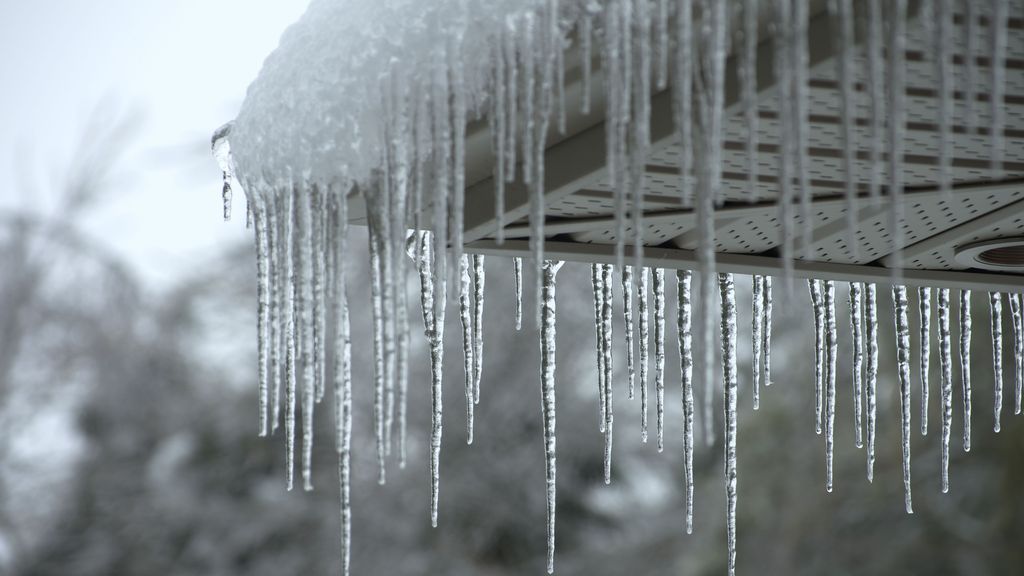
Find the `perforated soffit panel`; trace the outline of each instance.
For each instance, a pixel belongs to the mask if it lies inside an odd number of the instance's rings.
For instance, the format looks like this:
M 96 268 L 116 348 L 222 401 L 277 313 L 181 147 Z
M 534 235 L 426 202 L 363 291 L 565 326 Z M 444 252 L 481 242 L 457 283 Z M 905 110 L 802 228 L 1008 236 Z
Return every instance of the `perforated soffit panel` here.
M 1002 165 L 993 166 L 990 160 L 990 126 L 988 42 L 976 41 L 976 129 L 964 127 L 967 50 L 961 13 L 954 17 L 954 108 L 952 133 L 952 195 L 940 192 L 938 109 L 935 67 L 919 18 L 908 23 L 906 62 L 906 121 L 901 259 L 907 283 L 990 289 L 1001 286 L 1019 290 L 1024 284 L 1021 272 L 990 273 L 972 270 L 953 258 L 957 248 L 983 240 L 1024 236 L 1024 8 L 1013 2 L 1008 30 L 1003 129 L 1005 148 Z M 887 280 L 892 274 L 887 268 L 893 259 L 890 199 L 869 199 L 869 98 L 865 90 L 867 65 L 861 49 L 855 55 L 855 178 L 860 195 L 856 203 L 856 233 L 847 233 L 840 106 L 832 26 L 826 13 L 812 15 L 809 36 L 809 173 L 812 191 L 812 234 L 807 251 L 798 251 L 794 274 L 837 279 Z M 739 106 L 733 59 L 728 60 L 727 104 L 722 171 L 725 202 L 714 215 L 719 270 L 740 273 L 776 273 L 781 270 L 777 197 L 779 135 L 778 100 L 772 86 L 771 43 L 762 41 L 758 56 L 759 121 L 758 176 L 754 191 L 748 186 L 746 146 L 747 129 Z M 577 112 L 582 90 L 577 71 L 570 70 L 566 90 L 569 114 L 568 136 L 553 136 L 546 153 L 546 251 L 552 259 L 612 262 L 616 239 L 613 196 L 606 172 L 599 69 L 591 88 L 594 113 L 588 118 Z M 669 91 L 652 96 L 652 146 L 643 180 L 645 195 L 645 256 L 650 266 L 693 267 L 697 219 L 680 202 L 680 151 L 671 116 Z M 506 241 L 500 247 L 493 239 L 496 228 L 492 181 L 484 176 L 467 190 L 467 250 L 485 253 L 527 256 L 527 193 L 520 184 L 512 184 L 505 194 Z M 487 171 L 491 158 L 470 159 L 480 173 Z M 979 38 L 988 38 L 987 21 L 982 8 Z M 471 133 L 486 147 L 484 128 Z M 795 229 L 802 230 L 798 210 Z M 882 169 L 882 182 L 887 181 L 887 168 Z

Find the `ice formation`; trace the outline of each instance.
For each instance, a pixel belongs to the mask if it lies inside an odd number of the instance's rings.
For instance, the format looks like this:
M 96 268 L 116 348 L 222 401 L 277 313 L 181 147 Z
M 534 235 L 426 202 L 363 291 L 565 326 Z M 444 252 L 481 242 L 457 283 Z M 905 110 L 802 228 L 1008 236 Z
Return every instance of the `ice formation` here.
M 665 264 L 644 259 L 645 163 L 651 150 L 651 97 L 667 89 L 680 148 L 679 203 L 697 214 L 696 273 L 677 269 L 677 337 L 682 401 L 686 532 L 693 531 L 694 415 L 700 411 L 706 444 L 716 442 L 715 393 L 724 392 L 723 431 L 726 476 L 728 571 L 736 571 L 737 331 L 734 275 L 718 273 L 715 210 L 725 200 L 721 182 L 727 90 L 738 90 L 738 107 L 748 127 L 742 147 L 750 192 L 764 183 L 757 155 L 762 146 L 762 23 L 769 23 L 778 137 L 778 246 L 785 287 L 796 274 L 793 258 L 806 252 L 812 237 L 809 60 L 809 0 L 718 2 L 711 0 L 314 0 L 305 16 L 287 31 L 255 80 L 237 118 L 214 133 L 212 150 L 222 172 L 222 216 L 229 218 L 233 192 L 244 192 L 254 231 L 257 260 L 258 433 L 272 435 L 284 419 L 288 488 L 292 489 L 298 432 L 303 486 L 312 489 L 313 417 L 330 383 L 333 388 L 339 462 L 344 574 L 350 567 L 352 386 L 349 320 L 345 268 L 349 219 L 368 224 L 373 322 L 373 425 L 379 481 L 386 479 L 397 425 L 397 463 L 404 468 L 409 349 L 406 292 L 410 263 L 419 282 L 423 328 L 431 363 L 430 493 L 432 526 L 438 523 L 443 410 L 444 331 L 449 280 L 458 280 L 468 441 L 472 442 L 474 406 L 481 400 L 485 288 L 484 257 L 464 245 L 467 178 L 468 124 L 486 119 L 493 163 L 495 235 L 503 243 L 507 196 L 514 185 L 528 197 L 529 250 L 514 257 L 515 327 L 521 329 L 524 254 L 532 268 L 541 341 L 541 392 L 547 493 L 547 570 L 554 569 L 555 455 L 555 276 L 561 264 L 545 257 L 545 151 L 552 131 L 566 131 L 566 52 L 579 50 L 583 114 L 603 104 L 607 180 L 612 186 L 615 226 L 613 259 L 592 264 L 599 428 L 604 436 L 604 480 L 610 483 L 614 419 L 613 316 L 615 284 L 621 285 L 629 399 L 640 386 L 641 438 L 646 443 L 652 339 L 658 450 L 664 443 L 666 379 L 678 377 L 665 367 Z M 903 246 L 901 195 L 903 191 L 908 57 L 902 49 L 915 18 L 925 21 L 939 102 L 936 119 L 941 188 L 950 191 L 954 125 L 977 131 L 984 112 L 993 167 L 1001 167 L 1009 19 L 1009 0 L 993 0 L 985 9 L 970 1 L 936 0 L 926 3 L 831 0 L 841 155 L 844 173 L 866 162 L 869 197 L 891 196 L 891 245 Z M 875 283 L 849 283 L 855 444 L 866 445 L 867 480 L 874 481 L 880 328 Z M 808 279 L 815 319 L 815 419 L 826 444 L 826 489 L 831 491 L 838 355 L 835 278 Z M 896 251 L 893 286 L 906 510 L 911 511 L 910 475 L 911 369 L 909 305 Z M 755 410 L 771 376 L 772 276 L 753 275 L 752 393 Z M 950 290 L 939 287 L 937 297 L 942 404 L 942 487 L 947 489 L 953 367 Z M 959 291 L 959 356 L 963 401 L 965 451 L 971 443 L 970 290 Z M 917 286 L 921 431 L 926 433 L 932 286 Z M 1007 293 L 1016 413 L 1020 412 L 1024 371 L 1024 303 L 1018 292 Z M 994 420 L 998 432 L 1002 405 L 1003 293 L 989 293 L 995 387 Z M 965 59 L 965 85 L 953 87 L 952 52 L 957 41 L 990 57 L 984 78 L 974 57 Z M 853 241 L 858 191 L 849 177 L 843 190 L 848 238 Z M 957 89 L 964 90 L 964 121 L 954 117 Z M 715 365 L 715 336 L 721 330 L 722 376 Z M 954 19 L 965 21 L 966 38 L 952 40 Z M 736 55 L 736 78 L 727 73 L 727 59 Z

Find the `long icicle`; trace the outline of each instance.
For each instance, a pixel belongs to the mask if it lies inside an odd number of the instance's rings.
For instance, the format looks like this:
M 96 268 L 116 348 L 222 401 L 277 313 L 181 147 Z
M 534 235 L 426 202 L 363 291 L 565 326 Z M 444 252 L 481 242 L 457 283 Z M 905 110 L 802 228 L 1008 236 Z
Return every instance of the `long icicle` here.
M 285 292 L 282 259 L 283 261 L 283 248 L 280 241 L 281 235 L 280 221 L 278 213 L 277 196 L 271 188 L 267 192 L 265 200 L 268 204 L 268 246 L 270 253 L 270 303 L 269 318 L 271 333 L 270 366 L 271 382 L 271 423 L 270 434 L 276 432 L 280 421 L 282 374 L 282 357 L 285 356 L 284 349 L 283 322 L 282 317 L 284 305 L 283 300 Z
M 523 261 L 521 257 L 514 257 L 513 260 L 515 289 L 516 297 L 515 320 L 515 329 L 520 332 L 522 325 L 522 320 L 523 268 Z
M 965 452 L 969 452 L 971 445 L 971 414 L 972 410 L 971 401 L 971 359 L 970 352 L 972 332 L 971 304 L 971 290 L 961 290 L 959 302 L 960 320 L 960 357 L 963 401 L 963 444 Z
M 333 296 L 335 325 L 335 361 L 334 388 L 336 431 L 336 449 L 339 460 L 339 483 L 341 506 L 343 576 L 349 576 L 351 568 L 351 497 L 350 493 L 351 473 L 352 397 L 351 358 L 351 347 L 345 266 L 342 260 L 347 254 L 347 208 L 346 191 L 343 187 L 337 194 L 337 221 L 332 230 L 336 236 L 328 249 L 335 253 L 336 292 Z
M 299 203 L 298 218 L 298 230 L 299 256 L 298 263 L 299 297 L 297 301 L 297 310 L 299 311 L 301 340 L 299 358 L 302 369 L 302 412 L 303 424 L 302 473 L 305 491 L 312 490 L 312 464 L 314 425 L 315 383 L 313 357 L 313 290 L 312 281 L 314 264 L 312 254 L 312 213 L 310 188 L 307 188 L 296 197 Z
M 635 375 L 634 338 L 633 307 L 633 290 L 634 284 L 633 273 L 634 267 L 630 266 L 626 266 L 622 272 L 623 313 L 626 345 L 628 383 L 628 399 L 633 400 L 635 392 Z
M 268 435 L 268 380 L 270 344 L 269 325 L 270 290 L 269 281 L 270 269 L 267 224 L 267 213 L 263 195 L 256 191 L 254 195 L 254 230 L 256 250 L 257 280 L 257 366 L 259 423 L 259 437 Z
M 474 296 L 473 305 L 473 402 L 477 404 L 480 402 L 480 394 L 483 358 L 483 318 L 486 274 L 485 265 L 485 256 L 475 253 L 472 258 L 474 272 L 473 277 Z
M 544 431 L 546 489 L 547 535 L 547 571 L 550 575 L 554 570 L 556 493 L 556 391 L 555 387 L 556 351 L 556 276 L 562 262 L 546 261 L 543 268 L 543 278 L 541 340 L 541 356 L 542 411 Z
M 911 474 L 910 461 L 911 398 L 909 324 L 907 310 L 908 306 L 906 288 L 900 285 L 894 285 L 892 289 L 897 343 L 897 357 L 901 396 L 902 446 L 903 471 L 906 513 L 912 514 Z
M 1015 391 L 1015 403 L 1014 414 L 1020 415 L 1022 406 L 1022 376 L 1021 371 L 1024 358 L 1024 350 L 1022 350 L 1022 336 L 1021 332 L 1022 328 L 1021 324 L 1022 316 L 1018 294 L 1012 293 L 1006 293 L 1006 295 L 1011 312 L 1011 322 L 1013 338 L 1013 347 Z
M 677 333 L 681 378 L 681 396 L 684 419 L 683 424 L 684 463 L 686 500 L 686 532 L 691 535 L 693 530 L 694 488 L 693 454 L 694 442 L 694 428 L 693 424 L 694 408 L 694 401 L 692 375 L 692 332 L 691 287 L 692 273 L 688 270 L 677 270 Z
M 736 308 L 734 282 L 732 274 L 719 274 L 721 299 L 722 359 L 724 382 L 725 442 L 725 486 L 727 497 L 727 540 L 728 552 L 727 563 L 730 576 L 735 575 L 736 543 L 737 481 L 738 477 L 737 454 L 737 370 L 736 347 Z
M 949 288 L 938 288 L 938 329 L 940 350 L 942 410 L 941 464 L 942 492 L 947 493 L 949 489 L 948 469 L 949 465 L 949 444 L 951 429 L 953 407 L 952 406 L 952 360 L 950 327 Z
M 593 295 L 595 331 L 595 346 L 598 377 L 597 384 L 599 414 L 599 431 L 604 434 L 607 417 L 605 387 L 604 380 L 605 376 L 604 363 L 604 344 L 603 301 L 604 297 L 603 274 L 603 264 L 592 263 L 591 268 L 591 275 Z
M 474 432 L 474 398 L 475 364 L 474 354 L 475 342 L 471 306 L 469 255 L 463 254 L 459 261 L 459 309 L 462 328 L 463 361 L 464 373 L 464 384 L 466 407 L 466 438 L 467 444 L 472 444 Z
M 372 220 L 367 228 L 369 234 L 371 290 L 373 325 L 373 368 L 374 398 L 373 402 L 374 420 L 374 427 L 377 451 L 378 483 L 383 485 L 386 481 L 385 458 L 385 358 L 383 336 L 385 319 L 383 311 L 382 292 L 384 290 L 381 269 L 381 257 L 379 243 L 379 233 L 374 230 L 375 224 Z
M 639 281 L 637 285 L 639 328 L 639 346 L 640 366 L 639 381 L 641 400 L 641 441 L 646 444 L 648 436 L 648 393 L 649 341 L 648 287 L 650 272 L 648 268 L 644 267 L 639 270 Z
M 927 287 L 918 287 L 919 309 L 919 357 L 921 392 L 921 435 L 927 435 L 928 423 L 929 377 L 930 343 L 931 301 L 931 289 Z
M 855 445 L 858 449 L 863 447 L 863 382 L 864 360 L 863 323 L 863 284 L 858 282 L 850 282 L 849 287 L 849 302 L 851 323 L 853 368 L 852 370 L 855 436 Z
M 613 278 L 612 265 L 607 264 L 602 267 L 602 284 L 603 288 L 602 309 L 602 334 L 604 341 L 602 347 L 604 359 L 603 363 L 604 373 L 604 399 L 605 410 L 604 433 L 604 484 L 609 484 L 611 480 L 614 420 L 613 399 L 613 358 L 612 354 L 613 328 L 613 291 L 614 283 Z
M 825 395 L 826 461 L 826 490 L 831 493 L 833 482 L 834 438 L 835 424 L 836 376 L 838 349 L 836 322 L 835 293 L 834 281 L 828 280 L 822 282 L 825 313 L 825 341 L 827 345 L 825 379 L 826 390 Z
M 771 370 L 771 343 L 772 321 L 773 308 L 772 289 L 772 276 L 763 276 L 763 292 L 764 304 L 762 309 L 764 316 L 762 332 L 763 338 L 762 348 L 764 372 L 763 379 L 765 387 L 772 385 Z
M 764 302 L 763 297 L 763 277 L 755 274 L 752 278 L 752 319 L 753 323 L 751 339 L 753 360 L 752 365 L 752 372 L 753 406 L 754 410 L 759 410 L 760 380 L 762 369 L 761 365 L 762 359 L 762 349 L 763 339 L 762 335 L 764 318 L 763 313 Z
M 815 387 L 815 432 L 820 435 L 823 428 L 823 390 L 825 355 L 825 344 L 824 331 L 825 327 L 824 312 L 821 290 L 821 281 L 809 278 L 808 283 L 814 313 L 815 331 Z
M 1002 313 L 1001 296 L 999 292 L 989 292 L 989 296 L 991 327 L 993 358 L 994 404 L 994 432 L 1000 432 L 1001 426 L 1001 419 L 1003 388 L 1002 359 Z
M 657 267 L 654 271 L 653 291 L 654 295 L 655 330 L 655 378 L 657 421 L 657 448 L 659 452 L 663 451 L 664 445 L 664 433 L 665 367 L 665 292 L 664 269 Z
M 865 376 L 865 396 L 867 413 L 866 420 L 867 462 L 867 478 L 869 482 L 873 482 L 873 477 L 875 456 L 876 396 L 878 358 L 878 327 L 876 307 L 876 285 L 868 282 L 865 286 L 865 307 L 866 321 L 865 325 L 867 334 L 866 346 L 867 364 Z
M 285 398 L 286 407 L 285 422 L 286 448 L 286 484 L 289 491 L 293 489 L 294 467 L 294 447 L 295 433 L 297 368 L 295 326 L 295 264 L 293 235 L 294 231 L 295 193 L 290 187 L 283 192 L 287 197 L 285 207 L 282 243 L 285 248 L 285 305 L 284 316 L 286 340 L 286 375 Z

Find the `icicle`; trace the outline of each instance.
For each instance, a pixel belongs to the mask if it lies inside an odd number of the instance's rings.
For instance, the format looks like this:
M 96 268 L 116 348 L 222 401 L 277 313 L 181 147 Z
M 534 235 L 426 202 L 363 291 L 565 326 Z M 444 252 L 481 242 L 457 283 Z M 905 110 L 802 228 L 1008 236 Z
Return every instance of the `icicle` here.
M 385 438 L 385 397 L 386 393 L 385 374 L 385 356 L 384 333 L 385 318 L 383 310 L 383 295 L 384 289 L 381 269 L 382 261 L 378 235 L 372 221 L 367 228 L 369 235 L 369 245 L 373 326 L 373 352 L 374 362 L 373 369 L 374 391 L 374 426 L 377 451 L 378 483 L 383 485 L 386 479 L 385 460 L 386 447 Z
M 833 476 L 834 432 L 836 389 L 836 374 L 838 350 L 838 342 L 836 324 L 835 294 L 834 281 L 828 280 L 822 282 L 825 313 L 825 339 L 827 346 L 825 380 L 826 387 L 825 402 L 826 454 L 826 488 L 827 492 L 832 492 Z
M 452 213 L 451 248 L 453 252 L 453 262 L 460 261 L 463 250 L 463 239 L 465 192 L 465 155 L 467 110 L 466 97 L 467 91 L 464 76 L 463 56 L 465 31 L 468 25 L 462 11 L 456 11 L 455 16 L 456 26 L 452 50 L 449 54 L 450 59 L 449 68 L 451 76 L 451 84 L 450 89 L 452 110 L 453 144 L 454 177 L 452 191 Z
M 599 422 L 599 432 L 604 433 L 607 420 L 606 395 L 605 391 L 604 346 L 605 341 L 604 334 L 603 309 L 604 291 L 603 264 L 592 263 L 591 268 L 591 275 L 594 304 L 595 335 L 596 341 L 595 345 L 598 376 Z
M 431 270 L 433 275 L 432 282 L 435 288 L 434 309 L 433 315 L 440 329 L 443 325 L 445 301 L 441 296 L 446 292 L 444 284 L 447 277 L 446 257 L 448 242 L 448 200 L 450 192 L 452 138 L 450 121 L 448 76 L 446 68 L 447 59 L 445 47 L 440 45 L 436 56 L 433 83 L 433 96 L 431 100 L 433 112 L 433 128 L 434 142 L 432 142 L 434 169 L 433 185 L 434 189 L 432 211 L 433 221 L 431 238 L 433 242 Z
M 949 288 L 938 288 L 938 328 L 940 347 L 942 410 L 942 446 L 941 450 L 942 482 L 942 493 L 948 492 L 949 486 L 948 472 L 949 462 L 949 445 L 952 417 L 952 362 L 949 301 Z
M 629 83 L 624 81 L 625 72 L 630 68 L 625 65 L 626 60 L 621 53 L 626 44 L 623 41 L 624 29 L 628 32 L 628 26 L 624 27 L 621 21 L 622 5 L 629 4 L 627 0 L 610 3 L 604 10 L 604 36 L 605 42 L 603 58 L 603 64 L 607 97 L 606 102 L 606 141 L 608 178 L 613 188 L 615 223 L 615 262 L 619 267 L 623 266 L 626 231 L 626 200 L 628 196 L 624 187 L 628 180 L 624 178 L 622 173 L 627 167 L 622 157 L 625 131 L 621 125 L 628 117 L 628 112 L 624 115 L 623 110 L 628 110 L 628 105 L 622 102 L 629 97 Z
M 692 0 L 677 0 L 676 34 L 675 81 L 673 85 L 673 108 L 678 140 L 684 144 L 680 147 L 681 153 L 680 165 L 681 199 L 684 206 L 692 205 L 693 197 L 691 173 L 693 165 L 693 147 L 687 144 L 693 141 L 692 132 L 692 113 L 693 59 Z
M 903 167 L 905 120 L 905 71 L 904 66 L 906 38 L 906 0 L 890 0 L 889 29 L 889 43 L 887 48 L 889 76 L 888 80 L 889 98 L 888 151 L 889 161 L 890 237 L 893 261 L 892 268 L 894 280 L 898 280 L 902 269 L 903 225 L 904 206 L 902 202 L 903 188 Z
M 758 184 L 758 127 L 759 117 L 758 113 L 757 90 L 758 86 L 756 69 L 757 63 L 758 0 L 743 0 L 743 47 L 740 60 L 739 73 L 744 113 L 744 120 L 746 131 L 747 181 L 749 198 L 752 202 L 757 196 Z M 758 379 L 755 375 L 755 391 L 757 388 Z
M 764 316 L 762 332 L 763 336 L 763 341 L 762 345 L 764 373 L 763 378 L 765 386 L 770 386 L 772 382 L 771 373 L 771 347 L 772 313 L 773 304 L 772 297 L 772 280 L 771 276 L 763 276 L 763 292 L 764 304 L 762 309 Z
M 1021 347 L 1022 343 L 1021 324 L 1022 317 L 1018 294 L 1010 293 L 1006 293 L 1007 298 L 1011 312 L 1011 324 L 1013 337 L 1014 365 L 1015 395 L 1015 406 L 1014 413 L 1018 415 L 1021 413 L 1022 396 L 1022 377 L 1021 370 L 1024 357 L 1024 352 Z
M 736 545 L 737 475 L 737 385 L 736 332 L 736 311 L 734 282 L 731 274 L 719 274 L 719 281 L 721 292 L 722 363 L 724 380 L 725 442 L 725 485 L 727 497 L 727 515 L 728 571 L 730 575 L 735 575 Z
M 992 169 L 995 173 L 995 178 L 1000 178 L 1003 172 L 1004 141 L 1003 136 L 1005 112 L 1004 108 L 1008 15 L 1009 4 L 1008 0 L 990 0 L 991 7 L 989 17 L 989 36 L 991 43 L 991 52 L 989 57 L 991 85 L 989 92 L 990 114 L 991 123 L 989 129 L 991 144 L 990 156 Z
M 634 329 L 633 320 L 633 270 L 633 266 L 626 266 L 622 272 L 622 288 L 627 360 L 628 384 L 628 398 L 633 400 L 635 391 Z
M 655 379 L 657 410 L 657 425 L 658 451 L 662 452 L 664 445 L 664 415 L 665 381 L 664 375 L 665 359 L 665 301 L 664 268 L 655 268 L 653 278 L 655 325 Z
M 881 194 L 885 117 L 885 82 L 883 60 L 883 22 L 881 0 L 867 0 L 868 24 L 866 52 L 867 50 L 868 69 L 867 73 L 870 110 L 870 166 L 869 193 L 872 198 L 878 199 Z
M 694 429 L 693 425 L 694 403 L 692 375 L 692 337 L 691 332 L 692 324 L 691 301 L 691 272 L 687 270 L 677 270 L 677 334 L 681 376 L 681 394 L 684 419 L 683 429 L 684 460 L 686 495 L 686 533 L 692 535 L 693 525 L 693 508 L 694 476 L 693 465 Z
M 927 287 L 919 287 L 918 291 L 919 303 L 919 349 L 921 392 L 921 434 L 926 436 L 928 425 L 929 376 L 930 342 L 931 294 L 931 289 Z
M 230 221 L 232 205 L 232 188 L 231 183 L 234 178 L 234 170 L 230 147 L 229 136 L 234 124 L 232 121 L 215 130 L 211 140 L 211 146 L 212 152 L 222 172 L 222 199 L 223 221 Z
M 858 282 L 850 282 L 849 287 L 849 304 L 851 316 L 851 325 L 853 349 L 852 353 L 853 361 L 853 387 L 855 438 L 855 446 L 859 448 L 863 447 L 863 407 L 862 403 L 863 391 L 864 351 L 862 310 L 863 302 L 862 296 L 863 284 Z
M 285 248 L 285 305 L 286 363 L 286 383 L 285 398 L 286 408 L 285 423 L 286 445 L 286 484 L 289 491 L 293 488 L 295 423 L 297 373 L 296 342 L 295 293 L 296 279 L 293 236 L 295 205 L 295 194 L 290 188 L 285 191 L 286 197 L 282 243 Z
M 954 42 L 952 35 L 953 19 L 952 0 L 937 0 L 938 12 L 937 16 L 938 24 L 935 46 L 936 59 L 937 87 L 939 94 L 939 143 L 940 187 L 947 198 L 950 198 L 952 181 L 951 168 L 952 135 L 951 128 L 954 113 L 952 87 L 953 82 L 952 53 Z M 930 16 L 925 15 L 925 20 Z M 972 55 L 967 59 L 973 59 Z
M 815 430 L 818 435 L 822 434 L 823 418 L 823 389 L 825 358 L 825 340 L 824 335 L 825 323 L 820 280 L 808 279 L 808 284 L 814 313 L 815 327 Z
M 478 404 L 480 400 L 480 388 L 482 372 L 483 340 L 483 319 L 485 284 L 485 261 L 483 255 L 476 254 L 472 256 L 474 271 L 474 303 L 473 326 L 473 402 Z
M 517 331 L 521 330 L 522 322 L 522 296 L 523 280 L 522 276 L 523 268 L 523 262 L 521 257 L 513 257 L 514 278 L 516 298 L 515 327 Z
M 908 305 L 906 290 L 904 286 L 897 285 L 892 287 L 897 341 L 897 357 L 901 396 L 902 442 L 903 470 L 906 513 L 913 514 L 910 477 L 910 429 L 911 425 L 910 390 L 910 361 L 909 324 L 907 310 Z
M 970 350 L 972 325 L 970 301 L 971 297 L 971 290 L 960 290 L 960 357 L 963 400 L 963 414 L 964 422 L 963 434 L 964 452 L 970 451 L 971 441 L 971 369 Z
M 268 432 L 268 380 L 270 340 L 269 335 L 269 296 L 270 291 L 269 280 L 270 268 L 267 227 L 267 214 L 262 195 L 258 192 L 254 192 L 255 234 L 257 274 L 257 354 L 259 426 L 259 436 L 266 436 Z
M 443 265 L 444 257 L 443 253 L 436 253 L 430 246 L 431 234 L 423 234 L 423 254 L 420 265 L 421 288 L 424 292 L 423 301 L 424 305 L 429 304 L 432 311 L 430 315 L 430 326 L 426 328 L 430 347 L 432 376 L 431 395 L 431 403 L 432 409 L 430 450 L 431 494 L 431 525 L 437 527 L 440 477 L 440 454 L 443 429 L 443 341 L 446 293 L 446 287 L 443 276 L 440 283 L 434 283 L 437 277 L 436 268 Z
M 604 341 L 602 345 L 604 376 L 603 380 L 605 401 L 604 443 L 604 478 L 605 484 L 609 484 L 611 480 L 611 461 L 613 442 L 613 426 L 614 422 L 613 399 L 613 377 L 612 336 L 613 326 L 612 322 L 613 312 L 613 277 L 611 265 L 602 265 L 602 286 L 603 290 L 602 309 L 602 334 Z
M 543 295 L 541 334 L 541 355 L 542 411 L 544 430 L 547 521 L 547 572 L 552 574 L 554 569 L 556 492 L 556 392 L 555 387 L 556 349 L 556 275 L 563 262 L 546 261 L 543 268 Z
M 333 296 L 335 325 L 335 363 L 334 386 L 336 433 L 336 448 L 339 459 L 339 476 L 341 509 L 343 575 L 348 576 L 351 566 L 351 497 L 350 493 L 351 469 L 352 399 L 351 364 L 351 348 L 345 267 L 339 259 L 347 255 L 347 204 L 344 188 L 338 193 L 337 224 L 333 229 L 336 236 L 327 249 L 336 255 L 336 292 Z
M 640 269 L 639 281 L 637 285 L 639 328 L 639 341 L 640 371 L 639 378 L 641 401 L 641 439 L 643 443 L 647 443 L 648 431 L 647 421 L 648 409 L 648 381 L 649 353 L 649 327 L 648 304 L 648 287 L 650 274 L 648 268 L 644 267 Z
M 753 405 L 754 410 L 759 410 L 759 402 L 762 350 L 763 337 L 762 335 L 764 318 L 763 313 L 764 300 L 763 293 L 763 276 L 754 275 L 752 279 L 752 318 L 753 322 L 751 339 L 753 359 L 752 373 Z
M 277 430 L 280 420 L 281 398 L 281 374 L 283 350 L 285 339 L 281 333 L 284 326 L 281 316 L 284 305 L 284 275 L 282 263 L 284 250 L 279 239 L 281 233 L 279 221 L 277 200 L 273 190 L 268 190 L 265 200 L 268 204 L 268 246 L 270 254 L 270 299 L 269 322 L 271 330 L 270 359 L 270 372 L 272 376 L 271 405 L 271 435 Z
M 471 308 L 469 256 L 464 254 L 460 259 L 459 307 L 462 328 L 464 363 L 464 372 L 465 378 L 464 382 L 466 405 L 466 424 L 467 444 L 472 444 L 474 427 L 474 396 L 475 362 L 474 355 L 475 341 Z
M 875 454 L 876 398 L 878 359 L 878 327 L 876 307 L 876 285 L 868 282 L 865 286 L 865 305 L 867 340 L 866 344 L 867 360 L 867 365 L 865 383 L 865 394 L 867 413 L 867 478 L 869 482 L 873 481 Z
M 313 259 L 311 263 L 312 281 L 312 365 L 314 372 L 314 384 L 315 402 L 319 403 L 322 399 L 325 391 L 324 372 L 324 347 L 323 340 L 325 335 L 324 282 L 324 254 L 323 237 L 324 229 L 323 220 L 326 214 L 326 210 L 323 203 L 324 197 L 317 186 L 312 186 L 310 201 L 312 205 L 311 218 L 311 255 Z
M 297 215 L 297 234 L 298 248 L 297 272 L 298 286 L 297 313 L 300 320 L 300 334 L 299 357 L 302 368 L 302 401 L 303 435 L 302 472 L 305 490 L 312 490 L 312 455 L 314 424 L 315 383 L 312 358 L 314 320 L 312 314 L 313 289 L 312 284 L 313 269 L 312 252 L 312 217 L 310 192 L 307 187 L 305 190 L 300 189 L 296 199 L 300 206 Z
M 1000 420 L 1002 408 L 1003 381 L 1002 368 L 1002 314 L 1001 295 L 997 292 L 990 292 L 989 297 L 991 325 L 993 360 L 994 398 L 994 431 L 999 433 L 1001 426 Z

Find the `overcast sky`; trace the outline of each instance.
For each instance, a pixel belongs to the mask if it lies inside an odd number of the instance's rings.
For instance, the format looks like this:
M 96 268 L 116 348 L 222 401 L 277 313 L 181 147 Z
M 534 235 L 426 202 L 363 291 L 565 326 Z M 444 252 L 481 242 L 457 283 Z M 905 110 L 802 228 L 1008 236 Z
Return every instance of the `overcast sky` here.
M 235 221 L 225 225 L 220 217 L 219 173 L 209 153 L 209 136 L 220 124 L 233 119 L 264 58 L 276 47 L 281 33 L 302 14 L 309 0 L 250 1 L 236 0 L 106 0 L 100 3 L 69 0 L 0 1 L 0 170 L 0 208 L 18 207 L 44 211 L 51 208 L 55 190 L 97 109 L 112 118 L 137 114 L 143 121 L 117 170 L 112 187 L 116 202 L 88 219 L 88 229 L 128 259 L 151 285 L 160 286 L 204 261 L 217 245 L 244 240 L 244 200 L 236 198 Z

